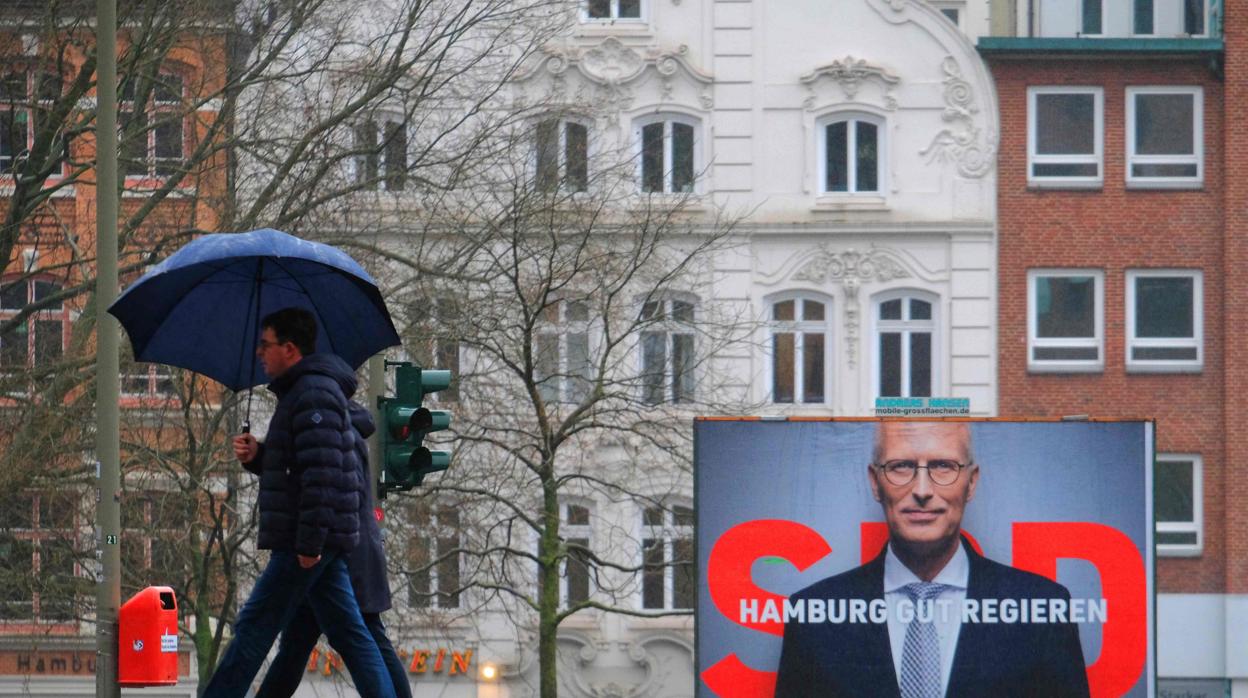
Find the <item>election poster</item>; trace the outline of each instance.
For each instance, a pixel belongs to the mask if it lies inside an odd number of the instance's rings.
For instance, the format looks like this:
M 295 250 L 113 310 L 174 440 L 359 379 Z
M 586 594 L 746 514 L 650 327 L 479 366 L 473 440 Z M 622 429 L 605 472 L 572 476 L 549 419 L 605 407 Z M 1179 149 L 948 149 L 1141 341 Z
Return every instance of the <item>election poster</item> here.
M 705 418 L 695 423 L 695 486 L 699 582 L 697 606 L 697 693 L 702 697 L 837 696 L 1153 696 L 1155 689 L 1152 465 L 1154 425 L 1148 421 L 1069 421 Z

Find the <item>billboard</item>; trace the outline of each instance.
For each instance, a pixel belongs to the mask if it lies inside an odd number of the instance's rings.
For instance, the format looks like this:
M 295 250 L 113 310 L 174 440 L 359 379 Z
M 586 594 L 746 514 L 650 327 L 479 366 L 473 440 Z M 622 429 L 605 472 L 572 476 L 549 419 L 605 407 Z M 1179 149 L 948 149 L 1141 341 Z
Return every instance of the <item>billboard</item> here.
M 779 696 L 898 695 L 898 685 L 907 684 L 906 695 L 1154 696 L 1152 461 L 1154 425 L 1146 421 L 1105 421 L 702 419 L 695 424 L 695 477 L 699 578 L 697 621 L 698 696 L 736 698 Z

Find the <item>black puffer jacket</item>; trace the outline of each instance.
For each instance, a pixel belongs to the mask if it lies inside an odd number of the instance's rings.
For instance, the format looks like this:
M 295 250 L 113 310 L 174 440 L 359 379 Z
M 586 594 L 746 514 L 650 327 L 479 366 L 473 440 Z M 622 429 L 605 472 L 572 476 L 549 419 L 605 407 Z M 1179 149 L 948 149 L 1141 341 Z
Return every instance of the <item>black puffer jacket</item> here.
M 278 396 L 278 402 L 259 455 L 244 467 L 260 475 L 260 516 L 258 546 L 263 549 L 292 550 L 301 555 L 316 556 L 327 550 L 350 552 L 359 542 L 359 518 L 363 486 L 355 443 L 357 438 L 349 420 L 347 402 L 358 385 L 353 371 L 344 361 L 332 354 L 309 354 L 267 386 Z
M 391 608 L 392 602 L 387 576 L 387 564 L 382 542 L 380 529 L 374 513 L 375 508 L 370 481 L 371 475 L 368 466 L 368 448 L 366 439 L 375 432 L 375 423 L 368 409 L 352 400 L 348 405 L 351 422 L 358 435 L 356 446 L 356 453 L 365 485 L 361 497 L 359 545 L 351 552 L 348 561 L 349 574 L 361 613 L 380 613 Z

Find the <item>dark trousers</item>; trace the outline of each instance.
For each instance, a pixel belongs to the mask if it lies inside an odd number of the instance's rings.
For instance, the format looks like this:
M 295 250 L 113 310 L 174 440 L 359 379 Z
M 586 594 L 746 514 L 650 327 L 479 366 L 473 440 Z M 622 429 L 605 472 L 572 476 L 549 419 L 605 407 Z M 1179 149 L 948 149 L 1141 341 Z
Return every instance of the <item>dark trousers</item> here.
M 323 632 L 311 608 L 305 603 L 299 608 L 291 622 L 282 633 L 277 655 L 271 664 L 255 698 L 288 698 L 295 693 L 306 670 L 310 654 Z M 387 635 L 379 613 L 362 613 L 364 624 L 373 636 L 394 686 L 396 698 L 411 698 L 412 694 L 405 669 Z M 342 652 L 331 640 L 331 644 L 337 652 Z
M 202 694 L 204 698 L 243 698 L 278 635 L 289 623 L 305 600 L 332 643 L 342 656 L 360 695 L 366 698 L 395 698 L 394 690 L 374 639 L 364 624 L 349 578 L 346 565 L 341 555 L 328 551 L 312 569 L 301 569 L 294 552 L 274 551 L 234 624 L 234 636 Z

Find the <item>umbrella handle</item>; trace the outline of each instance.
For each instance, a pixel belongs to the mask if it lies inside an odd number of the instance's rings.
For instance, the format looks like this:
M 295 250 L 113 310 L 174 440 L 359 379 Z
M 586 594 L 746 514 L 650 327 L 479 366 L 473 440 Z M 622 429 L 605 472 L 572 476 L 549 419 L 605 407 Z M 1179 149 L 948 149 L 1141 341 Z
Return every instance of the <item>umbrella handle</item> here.
M 241 427 L 241 433 L 246 434 L 250 434 L 250 425 L 249 421 L 245 421 Z

